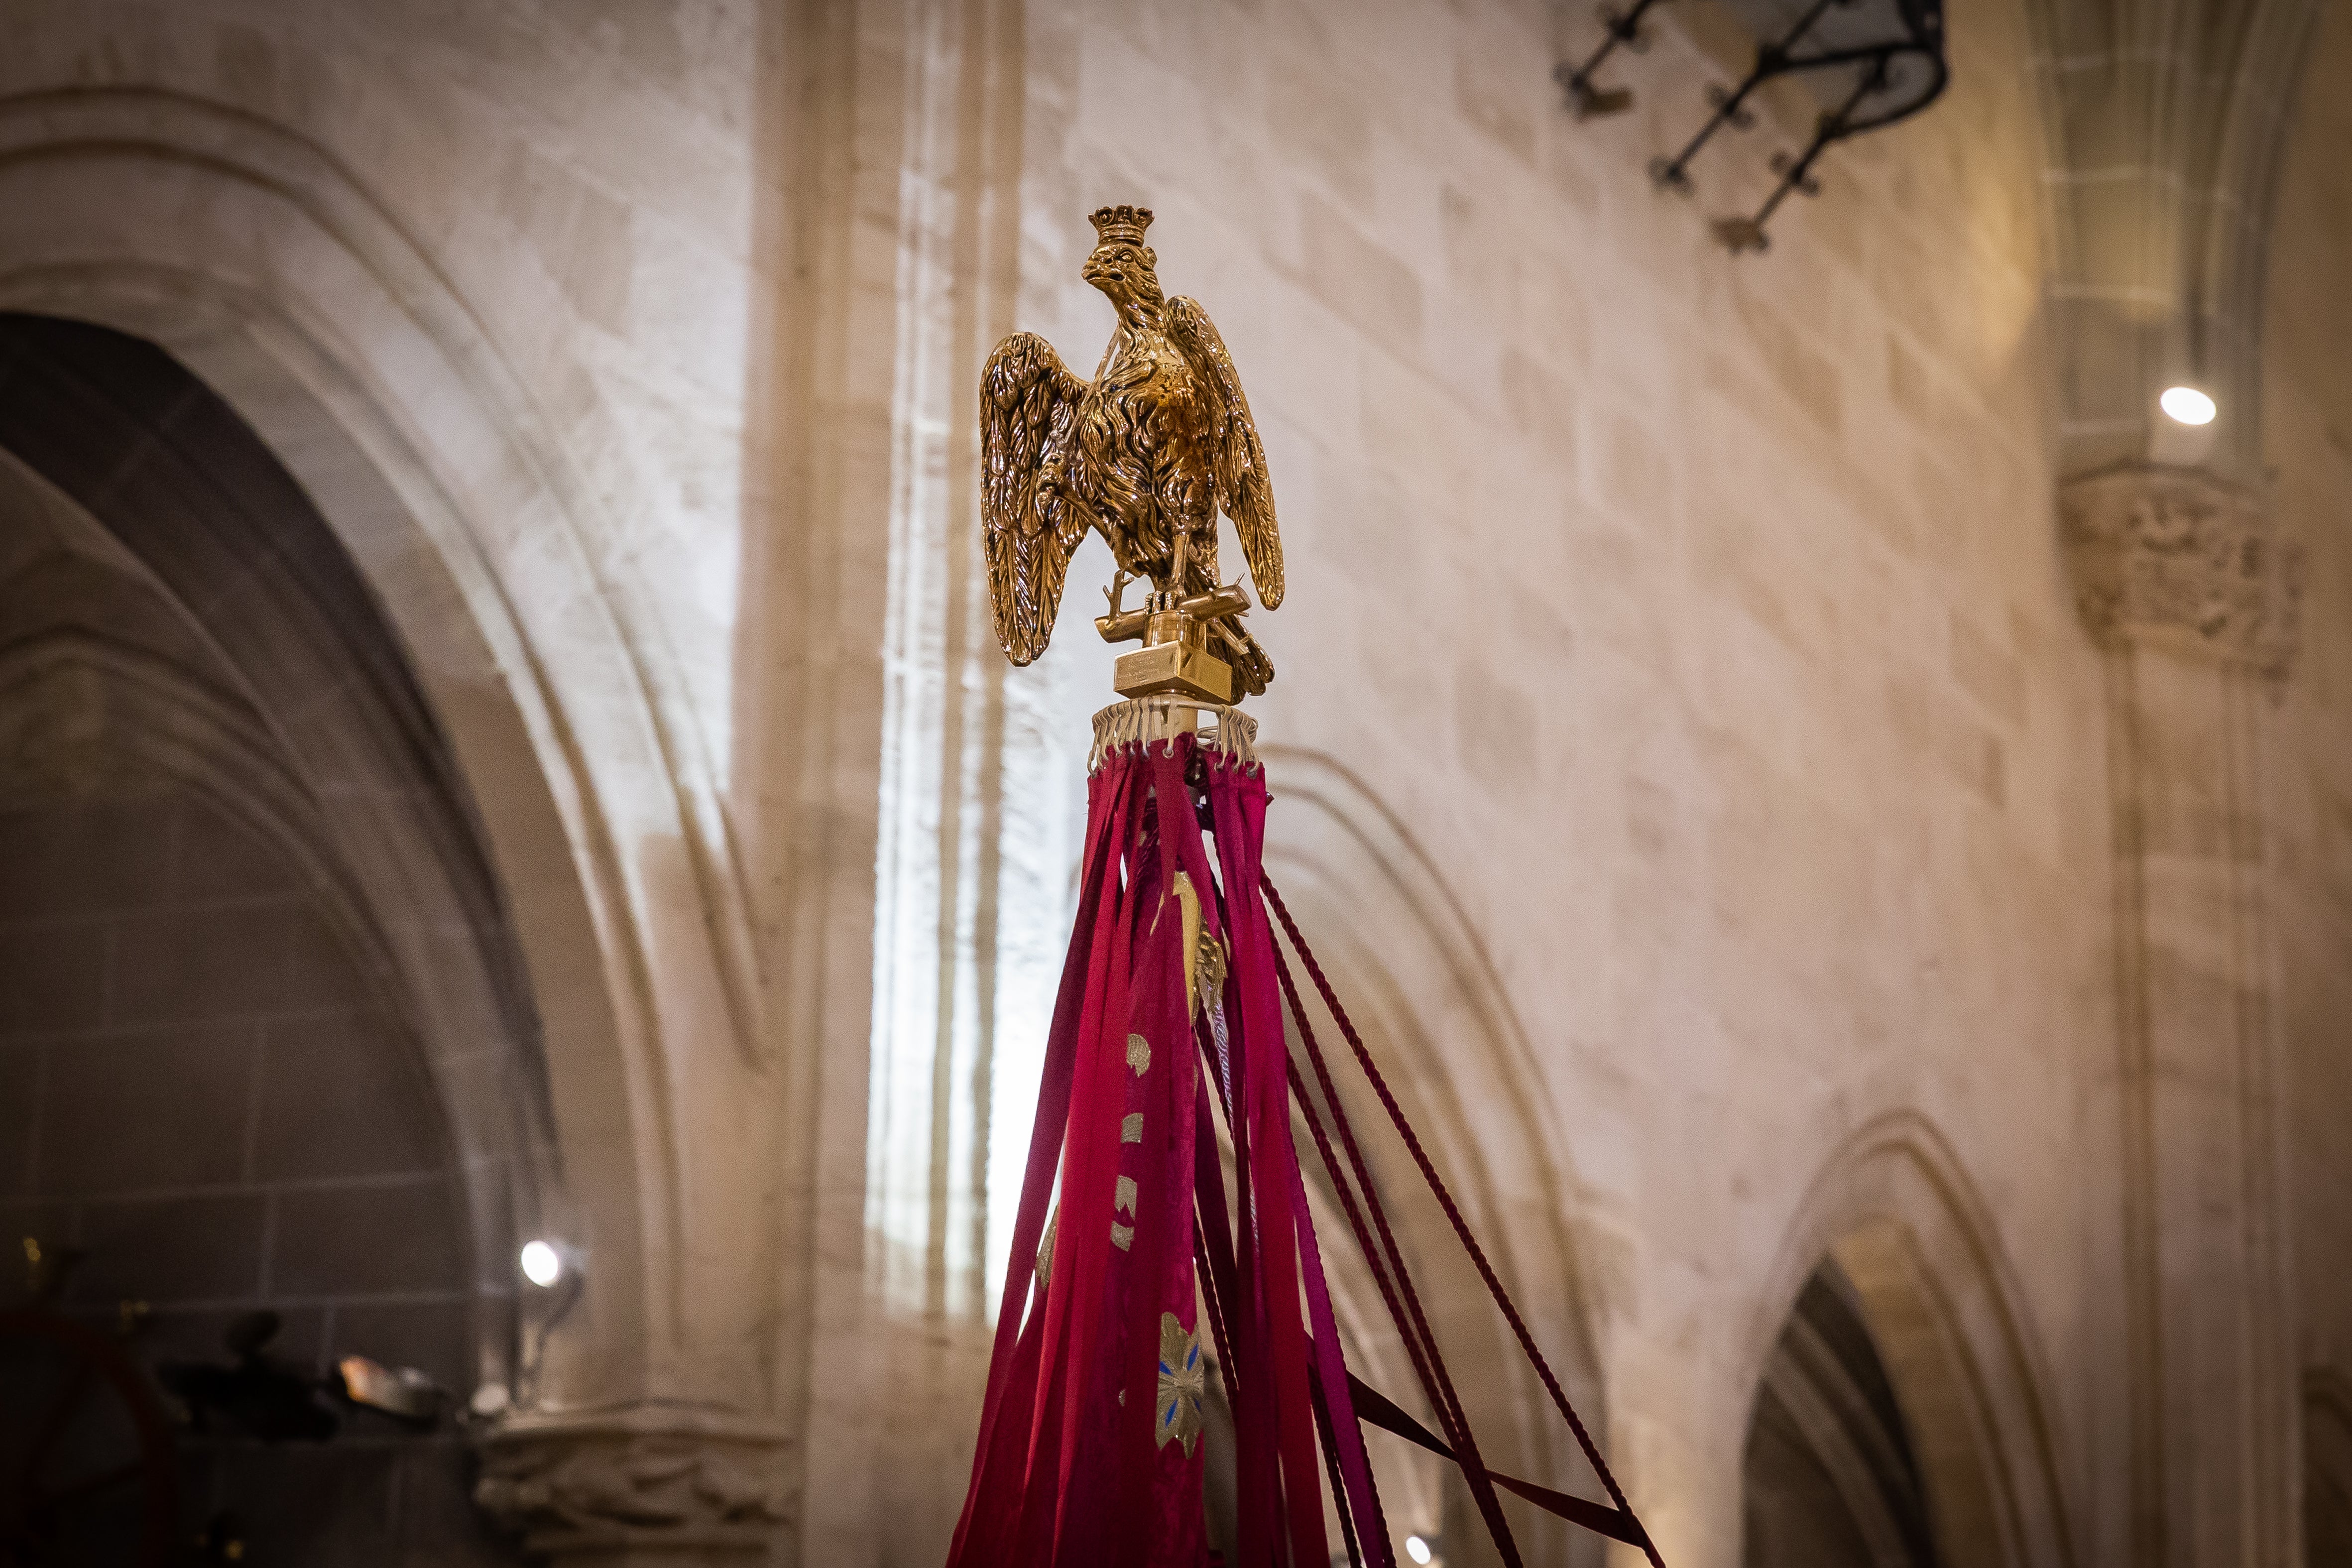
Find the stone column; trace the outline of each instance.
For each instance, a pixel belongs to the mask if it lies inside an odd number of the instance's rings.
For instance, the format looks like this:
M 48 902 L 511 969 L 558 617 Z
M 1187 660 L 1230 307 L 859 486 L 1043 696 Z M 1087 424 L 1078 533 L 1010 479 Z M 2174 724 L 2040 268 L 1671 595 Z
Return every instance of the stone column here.
M 776 166 L 776 411 L 761 418 L 762 480 L 774 507 L 758 598 L 781 609 L 756 635 L 773 654 L 772 700 L 748 705 L 743 754 L 756 756 L 769 837 L 755 851 L 771 868 L 791 1136 L 775 1362 L 785 1418 L 823 1439 L 794 1450 L 793 1562 L 938 1562 L 961 1506 L 992 1340 L 991 1316 L 1066 935 L 1089 730 L 1054 720 L 1050 672 L 1010 669 L 992 631 L 979 517 L 979 380 L 987 353 L 1015 324 L 1045 325 L 1052 295 L 1018 309 L 1024 246 L 1050 250 L 1053 236 L 1023 231 L 1024 148 L 1052 124 L 1030 101 L 1031 22 L 1020 0 L 794 0 L 762 9 L 781 68 L 769 99 Z M 1073 198 L 1064 221 L 1084 232 L 1084 205 Z
M 706 1568 L 765 1562 L 785 1520 L 786 1445 L 780 1426 L 704 1410 L 639 1403 L 613 1410 L 511 1416 L 484 1441 L 477 1501 L 495 1519 L 519 1533 L 533 1559 L 593 1563 L 600 1568 Z
M 2110 781 L 2116 858 L 2116 948 L 2130 1494 L 2129 1562 L 2146 1565 L 2285 1565 L 2296 1560 L 2296 1410 L 2285 1236 L 2272 951 L 2266 915 L 2264 733 L 2272 693 L 2294 652 L 2297 559 L 2277 538 L 2264 500 L 2200 470 L 2127 465 L 2075 479 L 2062 489 L 2063 531 L 2083 616 L 2106 651 Z

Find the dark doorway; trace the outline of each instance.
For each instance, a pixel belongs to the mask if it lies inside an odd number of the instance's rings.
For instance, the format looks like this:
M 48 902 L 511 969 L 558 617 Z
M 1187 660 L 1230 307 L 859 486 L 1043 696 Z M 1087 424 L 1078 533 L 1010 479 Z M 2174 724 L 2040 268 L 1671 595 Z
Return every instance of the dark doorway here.
M 1929 1503 L 1907 1426 L 1852 1283 L 1833 1260 L 1825 1260 L 1807 1282 L 1770 1356 L 1753 1406 L 1743 1458 L 1744 1564 L 1748 1568 L 1935 1568 L 1937 1558 Z

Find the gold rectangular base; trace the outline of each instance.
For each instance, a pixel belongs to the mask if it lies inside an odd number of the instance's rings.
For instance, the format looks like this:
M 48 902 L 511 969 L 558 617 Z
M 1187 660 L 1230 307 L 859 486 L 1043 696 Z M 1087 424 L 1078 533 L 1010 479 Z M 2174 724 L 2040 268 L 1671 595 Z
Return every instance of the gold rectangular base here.
M 1115 666 L 1114 689 L 1121 697 L 1133 698 L 1163 694 L 1193 698 L 1220 705 L 1231 704 L 1234 687 L 1232 668 L 1222 659 L 1199 649 L 1171 642 L 1119 655 Z

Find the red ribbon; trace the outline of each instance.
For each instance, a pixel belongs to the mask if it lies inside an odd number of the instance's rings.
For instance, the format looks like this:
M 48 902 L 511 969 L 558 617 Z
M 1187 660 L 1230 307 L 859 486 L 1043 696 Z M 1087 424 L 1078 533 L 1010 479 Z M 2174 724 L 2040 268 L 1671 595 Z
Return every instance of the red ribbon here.
M 1370 1422 L 1459 1464 L 1506 1564 L 1519 1561 L 1496 1495 L 1503 1488 L 1564 1519 L 1655 1554 L 1263 872 L 1264 778 L 1182 734 L 1173 741 L 1114 749 L 1092 779 L 1077 914 L 1049 1037 L 968 1492 L 948 1558 L 950 1568 L 1197 1568 L 1205 1559 L 1198 1430 L 1189 1346 L 1212 1342 L 1235 1426 L 1239 1563 L 1327 1563 L 1323 1487 L 1334 1489 L 1349 1561 L 1395 1568 L 1360 1423 Z M 1617 1506 L 1612 1509 L 1486 1469 L 1267 920 L 1268 902 Z M 1308 1125 L 1445 1436 L 1433 1434 L 1347 1370 L 1291 1129 L 1294 1102 Z M 1227 956 L 1227 984 L 1191 1010 L 1180 875 L 1192 887 L 1205 939 Z M 1348 1161 L 1338 1159 L 1283 1037 L 1286 997 Z M 1213 1128 L 1221 1113 L 1232 1142 L 1234 1202 L 1229 1204 Z M 1057 1186 L 1061 1198 L 1045 1279 L 1035 1265 Z

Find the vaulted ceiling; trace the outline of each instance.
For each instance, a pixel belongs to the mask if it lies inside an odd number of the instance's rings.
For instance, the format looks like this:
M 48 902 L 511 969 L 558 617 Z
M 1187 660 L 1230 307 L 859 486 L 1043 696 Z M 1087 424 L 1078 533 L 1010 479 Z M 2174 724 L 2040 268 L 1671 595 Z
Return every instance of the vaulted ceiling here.
M 2221 405 L 2209 463 L 2227 478 L 2251 479 L 2261 464 L 2261 315 L 2278 169 L 2320 0 L 2028 0 L 2042 42 L 2052 217 L 2058 254 L 2052 299 L 2062 342 L 2061 468 L 2070 478 L 2146 455 L 2157 393 L 2177 380 L 2203 386 Z

